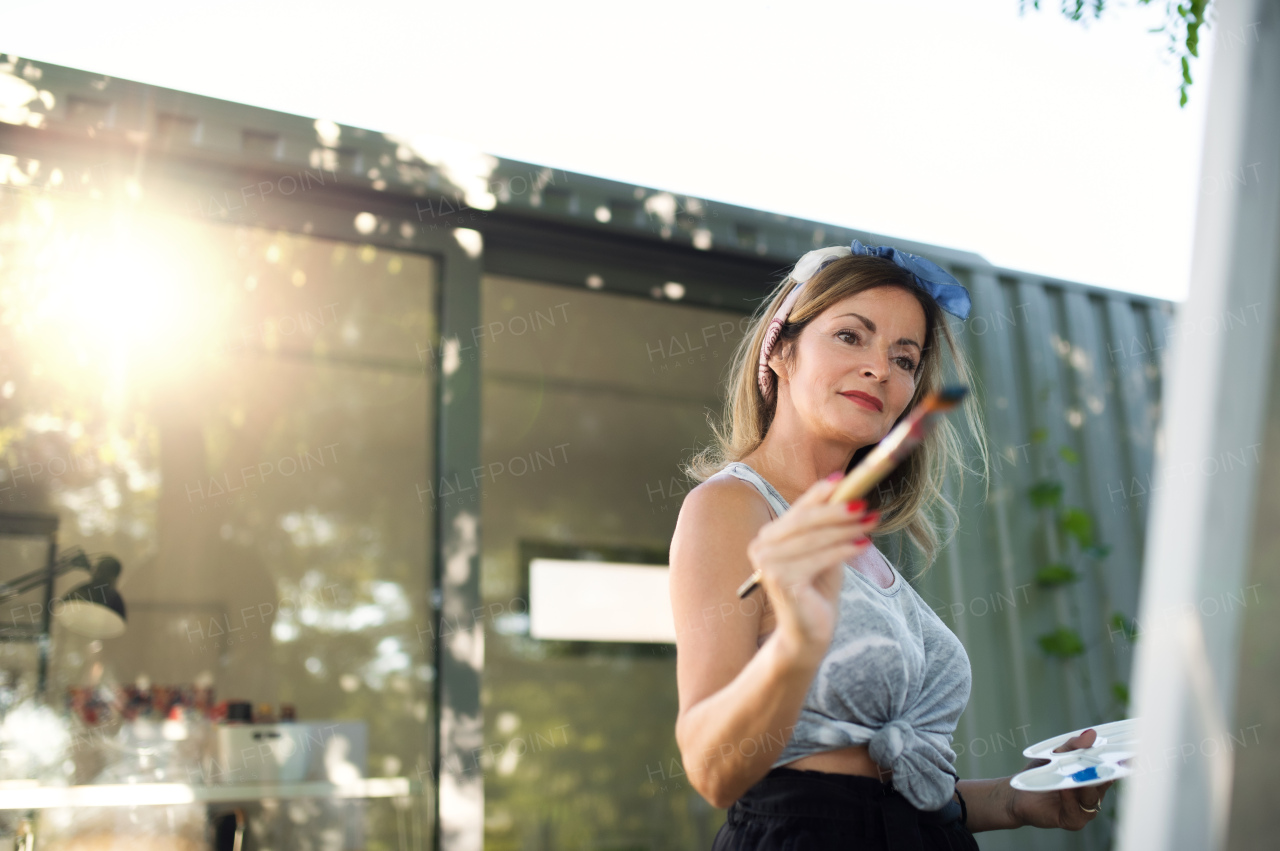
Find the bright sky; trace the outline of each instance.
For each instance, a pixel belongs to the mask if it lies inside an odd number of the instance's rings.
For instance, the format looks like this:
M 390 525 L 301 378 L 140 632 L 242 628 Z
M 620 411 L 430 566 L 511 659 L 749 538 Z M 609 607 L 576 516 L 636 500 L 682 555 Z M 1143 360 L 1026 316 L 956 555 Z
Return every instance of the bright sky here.
M 0 52 L 410 137 L 451 136 L 492 154 L 979 253 L 997 265 L 1175 300 L 1186 298 L 1197 197 L 1218 185 L 1198 175 L 1214 30 L 1203 36 L 1187 108 L 1177 107 L 1179 74 L 1165 35 L 1146 32 L 1161 23 L 1166 3 L 1109 5 L 1100 20 L 1084 25 L 1064 19 L 1055 0 L 1019 15 L 1019 0 L 876 0 L 599 3 L 368 0 L 358 3 L 222 0 L 213 6 L 158 0 L 120 0 L 116 3 L 45 1 L 12 5 L 3 13 Z

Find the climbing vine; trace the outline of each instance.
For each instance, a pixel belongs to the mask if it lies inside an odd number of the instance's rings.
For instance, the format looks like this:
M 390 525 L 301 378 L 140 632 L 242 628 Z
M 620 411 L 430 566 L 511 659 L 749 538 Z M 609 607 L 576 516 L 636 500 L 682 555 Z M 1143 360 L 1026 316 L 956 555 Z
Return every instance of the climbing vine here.
M 1081 508 L 1063 504 L 1064 485 L 1060 479 L 1044 478 L 1032 484 L 1028 494 L 1031 505 L 1036 509 L 1048 512 L 1052 522 L 1053 535 L 1049 552 L 1054 560 L 1039 567 L 1034 578 L 1039 587 L 1049 590 L 1062 589 L 1081 580 L 1081 574 L 1073 563 L 1082 557 L 1100 563 L 1110 554 L 1111 546 L 1097 541 L 1092 517 Z M 1066 598 L 1072 621 L 1040 635 L 1037 640 L 1042 652 L 1051 657 L 1066 660 L 1082 657 L 1088 648 L 1077 626 L 1081 620 L 1074 596 L 1069 594 Z M 1112 709 L 1123 715 L 1129 700 L 1127 684 L 1115 680 L 1111 685 Z M 1130 621 L 1122 612 L 1113 612 L 1108 621 L 1113 635 L 1117 629 L 1130 641 L 1135 637 Z M 1098 718 L 1103 714 L 1096 705 L 1088 667 L 1082 660 L 1079 666 L 1085 694 Z M 1064 463 L 1076 465 L 1081 461 L 1077 452 L 1065 445 L 1059 448 L 1057 455 Z M 1066 541 L 1074 541 L 1077 558 L 1073 559 L 1058 543 L 1060 534 Z M 1048 438 L 1047 429 L 1040 428 L 1032 434 L 1032 443 L 1044 443 Z

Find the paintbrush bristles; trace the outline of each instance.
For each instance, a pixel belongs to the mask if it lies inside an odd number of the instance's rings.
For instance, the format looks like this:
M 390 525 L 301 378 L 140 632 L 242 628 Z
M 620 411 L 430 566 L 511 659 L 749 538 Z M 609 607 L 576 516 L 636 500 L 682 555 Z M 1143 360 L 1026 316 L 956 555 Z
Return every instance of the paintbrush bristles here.
M 945 387 L 928 395 L 922 400 L 921 405 L 929 413 L 946 413 L 962 402 L 968 391 L 968 387 L 961 385 Z

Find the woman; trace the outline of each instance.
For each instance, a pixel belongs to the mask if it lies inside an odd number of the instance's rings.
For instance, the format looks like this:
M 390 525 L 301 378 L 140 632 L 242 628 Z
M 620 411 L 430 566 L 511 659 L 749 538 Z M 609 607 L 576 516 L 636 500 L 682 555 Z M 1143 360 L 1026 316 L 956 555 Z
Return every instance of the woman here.
M 970 662 L 958 640 L 867 537 L 903 530 L 930 564 L 941 545 L 930 514 L 934 506 L 956 518 L 940 487 L 948 462 L 960 466 L 960 433 L 946 418 L 873 494 L 847 505 L 826 504 L 840 477 L 855 466 L 927 393 L 943 384 L 943 345 L 960 382 L 973 384 L 967 362 L 951 335 L 942 311 L 966 319 L 970 305 L 968 292 L 935 263 L 888 247 L 866 247 L 856 240 L 850 245 L 809 251 L 777 288 L 734 358 L 728 410 L 714 442 L 685 468 L 699 482 L 683 503 L 670 551 L 670 589 L 677 627 L 679 711 L 675 732 L 689 782 L 714 806 L 730 809 L 713 848 L 977 848 L 972 832 L 1029 825 L 1078 830 L 1092 818 L 1108 785 L 1061 792 L 1028 793 L 1012 790 L 1008 778 L 958 781 L 950 741 L 971 689 Z M 986 476 L 986 446 L 972 393 L 965 405 Z M 759 591 L 740 601 L 735 590 L 756 568 L 763 572 Z M 1090 746 L 1097 734 L 1088 729 L 1059 750 Z

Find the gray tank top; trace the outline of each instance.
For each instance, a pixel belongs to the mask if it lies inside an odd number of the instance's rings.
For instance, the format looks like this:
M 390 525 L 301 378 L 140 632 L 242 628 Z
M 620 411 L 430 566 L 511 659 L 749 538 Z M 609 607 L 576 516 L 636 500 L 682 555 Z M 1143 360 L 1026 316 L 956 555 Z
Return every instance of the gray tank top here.
M 970 693 L 972 679 L 969 659 L 960 641 L 873 544 L 863 556 L 884 559 L 893 573 L 893 582 L 887 589 L 846 563 L 837 624 L 828 650 L 808 690 L 795 729 L 773 767 L 779 767 L 810 754 L 868 743 L 870 756 L 877 764 L 893 770 L 892 786 L 920 810 L 939 810 L 951 799 L 957 775 L 951 740 Z M 778 516 L 789 508 L 782 496 L 750 466 L 736 461 L 722 470 L 755 485 Z

